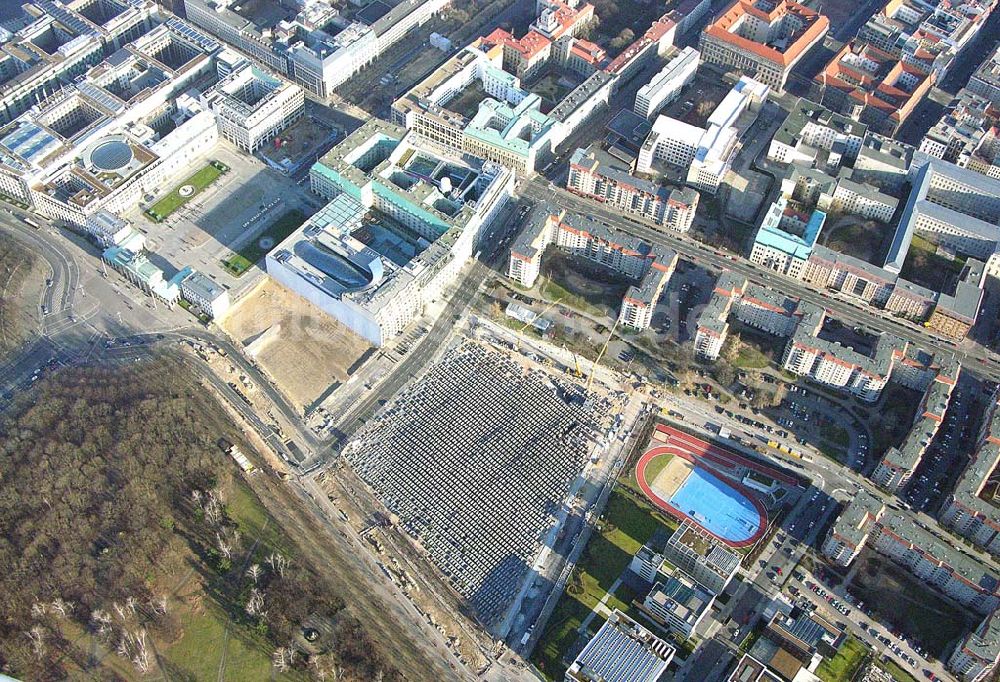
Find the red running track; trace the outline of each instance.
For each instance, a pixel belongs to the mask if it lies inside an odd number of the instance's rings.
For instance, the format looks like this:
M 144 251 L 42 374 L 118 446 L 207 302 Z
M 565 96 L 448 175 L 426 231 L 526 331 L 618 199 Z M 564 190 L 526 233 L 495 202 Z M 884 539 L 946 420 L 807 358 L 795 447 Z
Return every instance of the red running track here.
M 654 492 L 645 479 L 645 470 L 649 463 L 658 456 L 668 454 L 682 458 L 699 467 L 695 455 L 669 443 L 665 445 L 653 447 L 644 453 L 636 465 L 636 477 L 639 487 L 655 506 L 678 519 L 687 519 L 728 546 L 735 548 L 747 547 L 754 544 L 766 533 L 767 525 L 766 510 L 758 498 L 747 488 L 736 481 L 726 480 L 725 483 L 733 488 L 751 502 L 758 513 L 758 530 L 752 537 L 737 542 L 715 534 L 686 513 L 675 507 Z M 698 441 L 707 447 L 711 447 L 706 443 Z M 719 475 L 709 470 L 714 476 Z
M 656 430 L 666 435 L 669 443 L 681 448 L 695 456 L 703 458 L 726 467 L 743 466 L 768 476 L 788 485 L 798 486 L 800 484 L 798 479 L 781 471 L 742 456 L 732 451 L 718 447 L 670 426 L 658 424 Z

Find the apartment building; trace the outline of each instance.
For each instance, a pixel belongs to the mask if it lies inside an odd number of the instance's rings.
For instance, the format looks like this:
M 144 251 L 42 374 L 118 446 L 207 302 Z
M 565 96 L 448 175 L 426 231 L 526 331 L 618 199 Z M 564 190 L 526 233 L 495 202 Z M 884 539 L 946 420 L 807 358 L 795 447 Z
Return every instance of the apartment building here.
M 213 111 L 222 137 L 246 152 L 252 154 L 304 114 L 304 94 L 300 87 L 272 75 L 249 63 L 244 63 L 202 95 L 201 100 L 204 106 Z
M 689 520 L 685 520 L 670 536 L 662 551 L 663 558 L 683 571 L 714 594 L 721 594 L 739 569 L 740 555 L 725 546 L 706 531 L 698 527 Z
M 1000 584 L 1000 577 L 980 560 L 965 553 L 954 545 L 953 541 L 936 534 L 910 516 L 889 510 L 878 523 L 878 532 L 872 534 L 871 542 L 878 552 L 887 556 L 906 569 L 919 579 L 979 614 L 985 615 L 993 612 L 1000 602 L 997 592 Z
M 1000 660 L 1000 611 L 995 611 L 985 617 L 983 621 L 957 645 L 946 663 L 947 668 L 963 682 L 982 682 L 990 677 Z
M 782 92 L 789 73 L 811 48 L 822 42 L 829 29 L 829 22 L 826 17 L 798 3 L 786 0 L 770 3 L 737 0 L 705 28 L 700 38 L 699 46 L 704 61 L 729 67 L 735 67 L 778 92 Z
M 830 536 L 824 544 L 824 553 L 839 565 L 846 566 L 867 544 L 908 571 L 916 578 L 979 614 L 986 615 L 993 613 L 999 602 L 1000 577 L 977 559 L 954 546 L 954 541 L 940 534 L 907 513 L 885 508 L 881 502 L 862 492 L 851 499 L 832 528 Z
M 714 361 L 719 357 L 729 330 L 729 318 L 734 302 L 740 298 L 748 285 L 747 278 L 725 270 L 717 281 L 709 301 L 699 314 L 696 324 L 696 330 L 694 342 L 695 354 L 702 359 Z
M 967 89 L 962 89 L 951 107 L 921 140 L 919 151 L 928 155 L 983 174 L 993 178 L 1000 178 L 1000 159 L 997 154 L 1000 149 L 997 127 L 1000 122 L 1000 109 L 986 98 Z
M 807 376 L 817 382 L 849 392 L 865 402 L 873 402 L 877 400 L 889 379 L 894 359 L 894 352 L 905 347 L 905 342 L 889 334 L 883 334 L 879 336 L 871 353 L 867 355 L 836 342 L 821 338 L 820 333 L 825 317 L 825 311 L 820 308 L 806 311 L 785 349 L 782 361 L 782 368 L 801 376 Z
M 873 530 L 885 511 L 885 505 L 881 500 L 862 489 L 856 493 L 841 513 L 832 527 L 821 549 L 822 553 L 837 566 L 846 567 L 852 563 L 866 543 Z
M 691 188 L 669 188 L 630 175 L 627 166 L 615 157 L 603 151 L 599 145 L 585 150 L 578 148 L 570 158 L 567 189 L 581 195 L 596 199 L 625 212 L 637 215 L 677 232 L 687 232 L 693 223 L 699 200 L 699 194 Z
M 661 570 L 657 571 L 656 581 L 653 587 L 644 599 L 640 608 L 647 617 L 662 628 L 685 639 L 691 637 L 694 631 L 704 618 L 709 613 L 716 596 L 680 569 L 675 568 L 667 572 L 662 572 L 665 567 L 661 563 Z
M 634 107 L 634 112 L 650 121 L 656 116 L 662 108 L 674 101 L 679 95 L 685 86 L 693 80 L 700 62 L 700 53 L 692 47 L 686 47 L 671 58 L 667 65 L 652 78 L 650 82 L 640 88 L 637 92 Z
M 768 148 L 767 160 L 780 163 L 802 163 L 810 166 L 818 164 L 825 168 L 837 168 L 844 162 L 853 162 L 860 151 L 867 132 L 867 126 L 848 117 L 834 112 L 804 98 L 799 98 L 781 126 L 774 135 Z
M 846 174 L 841 174 L 837 181 L 836 186 L 828 203 L 830 210 L 853 215 L 857 215 L 867 220 L 874 220 L 884 223 L 890 223 L 899 203 L 896 198 L 882 192 L 870 185 L 856 182 Z
M 1000 462 L 1000 412 L 997 408 L 998 395 L 995 391 L 991 397 L 989 410 L 985 418 L 972 457 L 959 477 L 941 513 L 940 519 L 942 523 L 977 545 L 993 554 L 1000 554 L 1000 513 L 996 506 L 982 497 L 983 493 Z
M 956 386 L 961 369 L 961 365 L 953 359 L 944 358 L 941 363 L 936 375 L 925 390 L 911 426 L 902 444 L 898 447 L 890 447 L 876 466 L 870 479 L 877 485 L 891 492 L 898 493 L 907 485 L 944 420 L 952 392 Z
M 507 276 L 522 286 L 531 287 L 536 281 L 545 249 L 551 244 L 572 255 L 586 258 L 637 282 L 628 288 L 623 298 L 619 319 L 621 323 L 636 329 L 645 329 L 650 325 L 653 311 L 676 266 L 678 254 L 674 251 L 610 229 L 591 219 L 541 205 L 535 208 L 526 221 L 526 225 L 511 247 Z

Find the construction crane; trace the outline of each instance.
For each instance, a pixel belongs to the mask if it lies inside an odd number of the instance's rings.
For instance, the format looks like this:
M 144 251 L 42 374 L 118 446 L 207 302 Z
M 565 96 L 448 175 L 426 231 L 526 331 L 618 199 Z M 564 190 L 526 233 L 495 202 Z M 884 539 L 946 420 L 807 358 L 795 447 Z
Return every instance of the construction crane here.
M 610 342 L 614 335 L 620 320 L 620 318 L 615 320 L 615 322 L 608 334 L 607 338 L 593 364 L 590 375 L 587 382 L 585 393 L 589 395 L 594 377 L 596 372 L 596 367 L 606 351 Z
M 540 313 L 536 316 L 536 320 L 542 317 L 547 313 L 557 304 L 563 299 L 560 297 L 549 303 L 549 305 Z M 520 350 L 521 342 L 521 337 L 528 326 L 530 326 L 534 320 L 525 323 L 518 331 L 517 342 L 517 349 Z
M 583 373 L 580 367 L 579 357 L 577 353 L 573 352 L 573 356 L 575 364 L 575 373 L 578 378 L 583 376 Z

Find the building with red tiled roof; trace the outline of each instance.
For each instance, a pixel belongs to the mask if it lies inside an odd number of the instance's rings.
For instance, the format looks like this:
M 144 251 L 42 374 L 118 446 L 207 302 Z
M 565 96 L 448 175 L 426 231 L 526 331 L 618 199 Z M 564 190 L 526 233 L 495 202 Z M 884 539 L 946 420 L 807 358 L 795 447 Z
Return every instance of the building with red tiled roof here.
M 788 74 L 812 47 L 822 42 L 829 28 L 829 22 L 826 17 L 800 4 L 787 0 L 737 0 L 704 29 L 699 45 L 703 61 L 737 68 L 779 92 L 783 90 Z
M 814 79 L 814 98 L 829 109 L 848 116 L 868 125 L 871 130 L 891 137 L 928 93 L 934 82 L 934 76 L 916 64 L 894 57 L 889 53 L 874 45 L 853 40 L 844 46 Z

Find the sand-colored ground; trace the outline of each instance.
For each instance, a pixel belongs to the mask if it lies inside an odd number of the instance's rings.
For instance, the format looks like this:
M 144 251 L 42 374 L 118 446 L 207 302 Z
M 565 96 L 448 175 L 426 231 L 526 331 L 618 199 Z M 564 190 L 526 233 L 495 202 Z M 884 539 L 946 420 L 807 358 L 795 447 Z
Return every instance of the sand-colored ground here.
M 345 381 L 362 356 L 373 347 L 367 342 L 302 298 L 288 291 L 267 277 L 260 285 L 241 299 L 225 318 L 222 326 L 236 342 L 243 344 L 273 378 L 289 398 L 300 408 L 306 408 L 332 384 Z
M 669 500 L 685 481 L 693 469 L 693 465 L 681 457 L 673 457 L 656 476 L 651 485 L 654 491 L 665 500 Z

